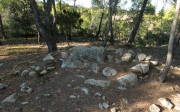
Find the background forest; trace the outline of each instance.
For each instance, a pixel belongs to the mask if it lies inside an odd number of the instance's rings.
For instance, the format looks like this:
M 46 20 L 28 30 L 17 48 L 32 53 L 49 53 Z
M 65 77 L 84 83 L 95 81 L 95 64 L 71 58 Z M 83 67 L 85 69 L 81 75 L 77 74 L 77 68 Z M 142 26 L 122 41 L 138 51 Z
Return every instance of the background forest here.
M 76 0 L 74 0 L 74 6 L 71 6 L 66 3 L 66 0 L 60 0 L 55 2 L 56 13 L 54 9 L 50 11 L 50 26 L 54 28 L 51 29 L 51 34 L 55 35 L 57 42 L 68 41 L 85 40 L 83 41 L 92 40 L 103 40 L 105 35 L 109 16 L 109 10 L 110 2 L 105 0 L 91 0 L 92 8 L 88 8 L 76 5 Z M 10 38 L 27 38 L 38 37 L 38 32 L 35 25 L 34 20 L 32 8 L 30 4 L 29 0 L 15 0 L 17 1 L 9 0 L 0 0 L 0 10 L 1 24 L 0 35 L 1 39 Z M 166 9 L 163 7 L 159 12 L 155 12 L 157 7 L 152 5 L 150 0 L 148 1 L 144 12 L 143 17 L 135 38 L 133 45 L 140 46 L 156 46 L 168 44 L 170 30 L 173 17 L 175 9 L 175 3 L 167 1 L 171 6 L 170 8 Z M 144 0 L 131 0 L 132 4 L 129 10 L 122 9 L 121 7 L 125 5 L 128 1 L 119 1 L 112 16 L 112 20 L 111 31 L 108 36 L 111 37 L 108 41 L 111 41 L 112 45 L 113 43 L 122 45 L 125 44 L 130 36 L 131 32 L 134 27 L 136 22 Z M 45 9 L 43 5 L 43 1 L 37 1 L 39 17 L 41 22 L 45 26 L 43 19 L 46 15 L 44 13 Z M 54 26 L 53 22 L 56 22 L 56 25 Z M 163 1 L 162 4 L 166 4 Z

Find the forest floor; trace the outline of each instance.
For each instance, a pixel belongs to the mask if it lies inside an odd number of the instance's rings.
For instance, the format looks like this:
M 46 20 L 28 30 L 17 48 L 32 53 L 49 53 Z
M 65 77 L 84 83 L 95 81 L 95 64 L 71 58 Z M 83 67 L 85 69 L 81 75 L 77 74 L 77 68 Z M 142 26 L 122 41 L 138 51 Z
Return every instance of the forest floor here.
M 62 51 L 68 51 L 69 47 L 67 47 L 65 43 L 58 44 L 58 52 L 52 53 L 52 55 L 55 59 L 55 63 L 56 69 L 50 72 L 44 76 L 38 77 L 36 75 L 32 76 L 22 77 L 19 75 L 13 75 L 14 71 L 20 70 L 22 71 L 29 68 L 31 66 L 39 66 L 42 68 L 46 66 L 42 59 L 47 55 L 47 47 L 45 46 L 30 43 L 22 45 L 18 44 L 5 44 L 4 46 L 0 46 L 0 83 L 8 85 L 9 86 L 5 89 L 0 90 L 0 101 L 1 101 L 13 93 L 17 93 L 17 99 L 15 103 L 0 103 L 0 111 L 3 112 L 113 112 L 111 109 L 115 107 L 118 112 L 149 112 L 149 108 L 151 104 L 156 104 L 161 108 L 161 112 L 179 112 L 173 109 L 171 111 L 164 107 L 158 102 L 158 98 L 166 98 L 171 100 L 172 96 L 180 92 L 180 71 L 175 70 L 171 69 L 165 83 L 161 83 L 157 81 L 157 77 L 164 66 L 167 52 L 167 46 L 161 47 L 148 47 L 140 48 L 143 53 L 150 55 L 159 60 L 159 65 L 155 67 L 151 67 L 149 72 L 145 75 L 148 77 L 139 80 L 139 85 L 135 87 L 125 90 L 118 90 L 118 83 L 117 78 L 126 74 L 130 73 L 129 68 L 135 65 L 132 63 L 128 63 L 118 64 L 113 61 L 105 61 L 105 63 L 98 65 L 101 72 L 106 66 L 116 69 L 118 73 L 117 75 L 108 78 L 103 76 L 102 72 L 96 73 L 91 72 L 89 68 L 61 68 L 62 61 L 60 60 Z M 111 86 L 106 88 L 92 86 L 84 84 L 84 80 L 91 78 L 106 80 L 111 80 Z M 172 64 L 173 67 L 180 67 L 180 47 L 178 47 L 175 53 Z M 20 91 L 20 85 L 26 81 L 27 85 L 33 89 L 33 93 L 24 93 Z M 102 102 L 107 102 L 110 106 L 106 109 L 101 110 L 99 107 L 99 103 L 104 103 Z M 84 94 L 81 90 L 82 87 L 85 87 L 89 89 L 89 94 Z M 73 46 L 84 45 L 89 45 L 89 43 L 69 43 Z M 106 98 L 97 98 L 94 94 L 98 92 Z M 120 47 L 126 49 L 131 49 L 121 46 L 113 46 L 116 48 Z M 85 78 L 77 77 L 77 75 L 83 75 Z M 20 104 L 23 102 L 28 102 L 28 104 Z

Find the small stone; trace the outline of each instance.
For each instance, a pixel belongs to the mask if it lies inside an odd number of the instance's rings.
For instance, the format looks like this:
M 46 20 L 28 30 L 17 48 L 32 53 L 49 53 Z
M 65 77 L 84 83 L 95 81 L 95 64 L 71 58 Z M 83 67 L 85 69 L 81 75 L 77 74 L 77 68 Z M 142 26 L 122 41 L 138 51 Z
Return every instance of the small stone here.
M 108 62 L 109 60 L 110 62 L 113 58 L 113 56 L 111 55 L 107 55 Z
M 107 67 L 102 70 L 104 71 L 102 71 L 104 76 L 113 76 L 117 74 L 117 71 L 115 69 L 108 67 Z
M 161 104 L 169 109 L 172 109 L 173 105 L 165 98 L 159 98 L 158 100 Z
M 152 55 L 150 55 L 146 56 L 147 57 L 143 60 L 148 61 L 152 59 Z
M 104 97 L 103 95 L 102 98 L 105 102 L 106 98 L 105 95 Z
M 24 70 L 21 74 L 22 77 L 26 76 L 27 74 L 28 76 L 29 70 Z
M 124 56 L 121 57 L 122 62 L 123 61 L 129 62 L 131 60 L 132 56 L 130 53 L 126 53 L 122 55 Z
M 96 86 L 105 87 L 109 87 L 110 85 L 110 81 L 102 80 L 88 79 L 83 83 L 92 85 Z
M 0 89 L 4 89 L 8 87 L 8 85 L 2 84 L 0 82 Z
M 105 109 L 107 109 L 109 106 L 109 104 L 105 102 L 102 103 L 104 104 L 102 104 Z
M 25 102 L 21 102 L 22 105 L 26 105 L 30 102 L 26 101 Z
M 127 88 L 120 86 L 118 86 L 118 89 L 121 90 L 126 90 Z
M 29 71 L 29 76 L 32 76 L 36 74 L 36 72 L 35 71 L 31 71 L 30 73 Z
M 110 112 L 116 112 L 116 108 L 114 107 L 110 109 Z
M 36 66 L 35 71 L 39 71 L 41 68 L 38 66 Z
M 155 66 L 156 66 L 160 63 L 157 61 L 150 61 L 151 64 Z
M 16 102 L 16 93 L 15 93 L 11 95 L 6 98 L 1 102 L 3 103 L 12 103 Z
M 60 73 L 56 72 L 53 74 L 57 75 Z
M 152 104 L 149 108 L 150 112 L 160 112 L 160 108 L 158 107 L 154 104 Z
M 56 68 L 54 67 L 48 67 L 47 70 L 54 70 Z
M 44 97 L 49 97 L 51 95 L 49 94 L 44 94 Z
M 121 61 L 122 60 L 115 59 L 116 63 L 120 63 Z
M 3 65 L 3 63 L 0 63 L 0 67 L 4 66 Z
M 99 104 L 99 108 L 102 110 L 103 110 L 103 106 L 100 102 Z
M 99 97 L 103 96 L 98 92 L 94 94 L 96 95 L 95 96 Z
M 85 77 L 84 75 L 76 75 L 76 77 L 82 78 L 86 78 Z
M 89 94 L 89 89 L 85 87 L 82 87 L 81 90 L 82 91 L 87 95 Z
M 21 92 L 25 92 L 30 93 L 33 91 L 32 88 L 28 87 L 26 83 L 22 83 L 20 86 L 21 88 Z
M 31 69 L 35 69 L 37 67 L 33 66 L 30 66 Z
M 41 75 L 45 75 L 47 72 L 48 71 L 44 70 L 40 72 Z
M 99 69 L 100 69 L 98 65 L 96 64 L 98 63 L 93 63 L 91 67 L 91 71 L 95 72 L 93 73 L 98 73 Z
M 50 61 L 54 60 L 54 56 L 53 58 L 49 53 L 43 60 L 44 61 Z
M 20 70 L 16 70 L 13 74 L 18 75 L 20 74 Z
M 69 97 L 73 99 L 77 97 L 74 95 L 69 95 L 71 96 Z

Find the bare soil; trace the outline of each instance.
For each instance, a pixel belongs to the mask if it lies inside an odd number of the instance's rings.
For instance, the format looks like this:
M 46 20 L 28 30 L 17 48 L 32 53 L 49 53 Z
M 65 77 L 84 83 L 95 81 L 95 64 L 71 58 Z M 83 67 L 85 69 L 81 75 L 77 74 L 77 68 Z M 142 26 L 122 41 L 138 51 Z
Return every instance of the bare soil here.
M 68 69 L 70 68 L 62 69 L 61 66 L 62 62 L 60 61 L 61 55 L 61 51 L 66 51 L 70 48 L 66 48 L 58 47 L 59 51 L 51 54 L 55 58 L 55 62 L 56 69 L 45 75 L 39 78 L 36 75 L 34 76 L 21 77 L 20 75 L 16 76 L 12 75 L 17 69 L 22 71 L 29 68 L 29 66 L 34 66 L 47 67 L 47 65 L 43 62 L 43 58 L 48 54 L 46 50 L 42 51 L 38 53 L 16 54 L 8 55 L 0 55 L 0 63 L 4 63 L 0 68 L 0 83 L 9 85 L 6 89 L 0 90 L 0 101 L 1 101 L 13 93 L 17 93 L 17 101 L 14 103 L 6 103 L 0 104 L 0 111 L 3 112 L 110 112 L 110 109 L 114 107 L 121 112 L 149 112 L 149 106 L 152 104 L 156 104 L 161 108 L 161 112 L 169 112 L 169 110 L 160 104 L 157 99 L 162 97 L 171 100 L 172 95 L 175 95 L 180 92 L 180 71 L 176 71 L 171 69 L 165 83 L 161 83 L 156 80 L 165 63 L 166 56 L 167 52 L 167 47 L 141 48 L 142 52 L 151 55 L 160 61 L 159 66 L 152 66 L 149 71 L 145 78 L 140 78 L 138 86 L 131 88 L 127 90 L 118 90 L 118 85 L 117 78 L 126 74 L 130 73 L 129 68 L 135 65 L 134 63 L 122 63 L 117 64 L 114 60 L 110 61 L 106 61 L 102 64 L 98 64 L 100 68 L 100 72 L 96 74 L 89 70 L 91 68 L 80 68 Z M 112 81 L 110 87 L 104 88 L 84 84 L 85 79 L 86 80 L 90 78 L 108 80 Z M 102 70 L 106 67 L 111 67 L 117 70 L 118 74 L 114 76 L 108 78 L 102 75 Z M 180 67 L 180 52 L 178 47 L 173 60 L 172 66 L 176 67 Z M 33 93 L 22 93 L 19 86 L 25 81 L 29 87 L 33 88 Z M 108 109 L 100 110 L 99 103 L 103 103 L 107 101 L 110 106 Z M 98 98 L 94 95 L 97 91 L 107 98 L 105 101 L 101 98 Z M 89 94 L 85 95 L 81 90 L 82 87 L 85 87 L 89 89 Z M 86 78 L 80 78 L 75 75 L 84 75 Z M 26 105 L 22 105 L 21 103 L 26 101 L 30 102 Z M 77 98 L 70 98 L 71 95 L 77 96 Z M 50 94 L 50 96 L 44 96 L 44 94 Z M 177 111 L 173 109 L 173 112 L 179 112 Z M 59 74 L 55 74 L 56 71 Z

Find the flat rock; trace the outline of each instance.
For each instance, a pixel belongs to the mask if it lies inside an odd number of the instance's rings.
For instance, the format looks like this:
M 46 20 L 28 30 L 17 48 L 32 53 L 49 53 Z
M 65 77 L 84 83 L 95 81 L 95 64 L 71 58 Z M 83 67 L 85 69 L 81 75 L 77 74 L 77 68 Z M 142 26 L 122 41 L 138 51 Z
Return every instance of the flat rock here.
M 154 104 L 153 104 L 149 107 L 149 111 L 152 112 L 160 112 L 160 108 Z
M 48 67 L 47 70 L 53 70 L 57 67 Z
M 172 109 L 173 105 L 174 104 L 170 104 L 172 103 L 170 102 L 165 98 L 159 98 L 158 100 L 163 106 L 169 108 L 167 109 Z
M 0 89 L 4 89 L 8 87 L 8 85 L 2 84 L 0 82 Z
M 11 95 L 6 98 L 1 102 L 3 103 L 12 103 L 16 102 L 16 93 L 15 93 Z
M 150 61 L 152 58 L 153 60 L 152 55 L 147 55 L 149 56 L 146 56 L 144 60 L 146 61 Z
M 129 88 L 135 86 L 139 85 L 138 84 L 138 79 L 136 74 L 131 73 L 126 75 L 125 75 L 118 78 L 117 79 L 120 85 L 125 88 Z
M 54 59 L 54 57 L 53 57 L 49 54 L 42 60 L 45 61 L 53 61 Z
M 88 79 L 83 83 L 92 85 L 96 86 L 105 87 L 109 87 L 110 85 L 110 81 L 102 80 Z
M 109 106 L 109 104 L 105 102 L 102 103 L 104 104 L 102 104 L 105 109 L 107 109 Z
M 113 68 L 108 67 L 104 68 L 102 72 L 104 76 L 113 76 L 117 74 L 117 71 Z
M 30 102 L 26 101 L 25 102 L 21 102 L 22 105 L 26 105 Z

